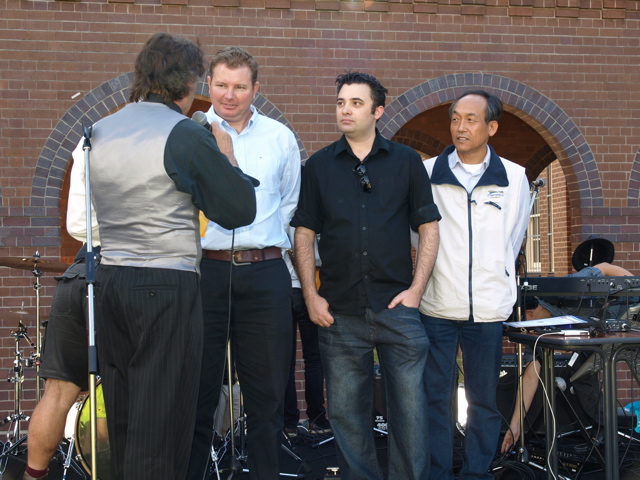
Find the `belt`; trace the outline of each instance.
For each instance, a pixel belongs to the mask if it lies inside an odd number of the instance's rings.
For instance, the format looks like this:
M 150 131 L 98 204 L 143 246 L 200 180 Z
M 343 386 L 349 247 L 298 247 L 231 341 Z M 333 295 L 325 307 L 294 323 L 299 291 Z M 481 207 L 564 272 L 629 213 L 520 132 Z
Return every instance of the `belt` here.
M 278 247 L 267 247 L 263 249 L 241 250 L 233 251 L 233 258 L 230 250 L 202 250 L 202 257 L 208 259 L 224 261 L 231 261 L 237 265 L 241 265 L 282 258 L 282 250 Z

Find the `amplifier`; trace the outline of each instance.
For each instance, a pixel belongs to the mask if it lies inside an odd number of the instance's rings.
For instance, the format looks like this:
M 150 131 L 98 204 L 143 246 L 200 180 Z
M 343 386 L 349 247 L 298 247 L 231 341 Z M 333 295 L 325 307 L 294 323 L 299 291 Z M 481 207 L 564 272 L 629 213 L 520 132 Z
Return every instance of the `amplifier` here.
M 554 354 L 554 368 L 563 368 L 567 366 L 573 354 Z M 501 367 L 504 369 L 507 368 L 517 368 L 517 356 L 514 354 L 502 355 Z M 524 362 L 522 367 L 526 367 L 526 362 Z M 502 373 L 501 371 L 501 376 L 503 376 Z
M 373 412 L 374 428 L 378 430 L 376 433 L 384 435 L 388 431 L 386 404 L 386 397 L 384 391 L 384 384 L 379 365 L 374 365 L 374 410 Z
M 518 386 L 517 355 L 503 355 L 501 364 L 500 377 L 498 386 L 496 399 L 498 410 L 503 418 L 501 432 L 504 433 L 508 430 L 510 420 L 514 410 Z M 542 389 L 538 387 L 531 405 L 526 415 L 525 432 L 532 426 L 537 430 L 544 432 L 543 415 L 541 415 L 543 404 L 543 400 Z M 572 354 L 558 354 L 554 356 L 554 366 L 557 370 L 559 374 L 563 368 L 568 366 Z M 558 420 L 561 421 L 567 416 L 564 411 L 558 411 Z M 560 407 L 562 403 L 562 399 L 558 399 L 556 404 Z
M 636 276 L 616 276 L 614 277 L 528 277 L 520 279 L 520 289 L 527 292 L 532 295 L 542 296 L 617 296 L 629 294 L 637 296 L 640 290 L 640 277 Z
M 558 450 L 557 452 L 559 464 L 561 468 L 572 473 L 577 473 L 586 461 L 585 455 Z M 530 460 L 541 465 L 545 465 L 547 456 L 546 452 L 546 448 L 542 447 L 542 448 L 529 445 L 528 449 L 530 456 Z

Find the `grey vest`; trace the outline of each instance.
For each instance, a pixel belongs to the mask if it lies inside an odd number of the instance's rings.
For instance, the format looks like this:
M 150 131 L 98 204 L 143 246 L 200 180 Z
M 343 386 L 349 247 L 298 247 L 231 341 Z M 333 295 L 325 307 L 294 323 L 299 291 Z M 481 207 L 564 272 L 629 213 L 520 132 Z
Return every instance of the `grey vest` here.
M 168 136 L 177 123 L 186 118 L 161 103 L 142 102 L 128 105 L 118 112 L 103 119 L 94 126 L 90 159 L 90 175 L 92 199 L 100 229 L 102 264 L 198 271 L 201 252 L 200 247 L 198 213 L 192 202 L 189 194 L 179 192 L 164 168 L 164 152 Z

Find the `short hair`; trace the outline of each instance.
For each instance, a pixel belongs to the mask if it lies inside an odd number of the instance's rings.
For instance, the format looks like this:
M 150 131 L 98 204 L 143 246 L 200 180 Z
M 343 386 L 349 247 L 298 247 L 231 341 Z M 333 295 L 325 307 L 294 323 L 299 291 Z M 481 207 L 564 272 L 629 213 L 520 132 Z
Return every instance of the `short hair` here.
M 387 90 L 373 75 L 360 72 L 348 71 L 344 74 L 340 74 L 336 79 L 337 91 L 338 95 L 343 85 L 360 84 L 365 84 L 369 86 L 371 90 L 371 97 L 373 101 L 372 113 L 374 113 L 376 108 L 379 106 L 385 106 Z
M 258 74 L 258 65 L 256 61 L 248 51 L 238 46 L 230 46 L 221 49 L 215 54 L 210 64 L 209 71 L 210 76 L 213 76 L 214 68 L 220 64 L 225 64 L 230 69 L 236 69 L 245 66 L 250 67 L 252 86 L 257 82 Z
M 450 107 L 449 112 L 449 116 L 452 117 L 455 106 L 459 100 L 467 96 L 474 95 L 482 96 L 487 102 L 485 113 L 485 123 L 489 124 L 492 120 L 497 122 L 503 111 L 503 105 L 501 100 L 497 97 L 488 93 L 483 90 L 470 90 L 465 92 L 456 99 Z
M 152 91 L 163 96 L 166 101 L 176 101 L 185 97 L 189 94 L 191 86 L 201 78 L 205 70 L 204 59 L 204 53 L 200 47 L 187 39 L 166 33 L 156 33 L 147 41 L 135 60 L 134 69 L 134 78 L 131 89 L 130 100 L 135 102 L 146 99 Z
M 527 296 L 525 297 L 524 298 L 524 304 L 525 310 L 532 310 L 537 308 L 539 304 L 538 298 L 534 296 Z

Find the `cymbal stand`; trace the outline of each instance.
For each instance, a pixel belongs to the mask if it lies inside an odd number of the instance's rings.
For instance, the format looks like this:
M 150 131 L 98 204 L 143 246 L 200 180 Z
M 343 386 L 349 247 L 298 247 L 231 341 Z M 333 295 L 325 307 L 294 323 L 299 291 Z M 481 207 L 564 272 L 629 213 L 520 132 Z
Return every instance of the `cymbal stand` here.
M 7 434 L 7 440 L 0 455 L 1 458 L 16 450 L 19 445 L 26 439 L 26 435 L 19 439 L 21 434 L 20 421 L 27 421 L 31 418 L 22 413 L 20 404 L 23 391 L 22 385 L 24 381 L 23 362 L 23 353 L 20 349 L 20 339 L 26 339 L 30 346 L 35 346 L 27 334 L 26 327 L 19 321 L 18 329 L 11 332 L 11 336 L 15 338 L 14 363 L 12 371 L 12 375 L 7 380 L 14 384 L 14 412 L 3 420 L 0 427 L 10 423 L 10 428 Z M 24 362 L 27 366 L 31 366 L 31 358 L 27 357 Z
M 36 342 L 35 346 L 36 350 L 32 355 L 33 362 L 36 368 L 36 402 L 39 402 L 41 398 L 41 383 L 39 373 L 41 362 L 41 326 L 40 309 L 41 301 L 40 294 L 42 286 L 40 280 L 42 273 L 37 267 L 37 261 L 40 257 L 39 250 L 32 256 L 35 260 L 34 267 L 32 272 L 36 280 L 33 285 L 33 287 L 36 293 Z

